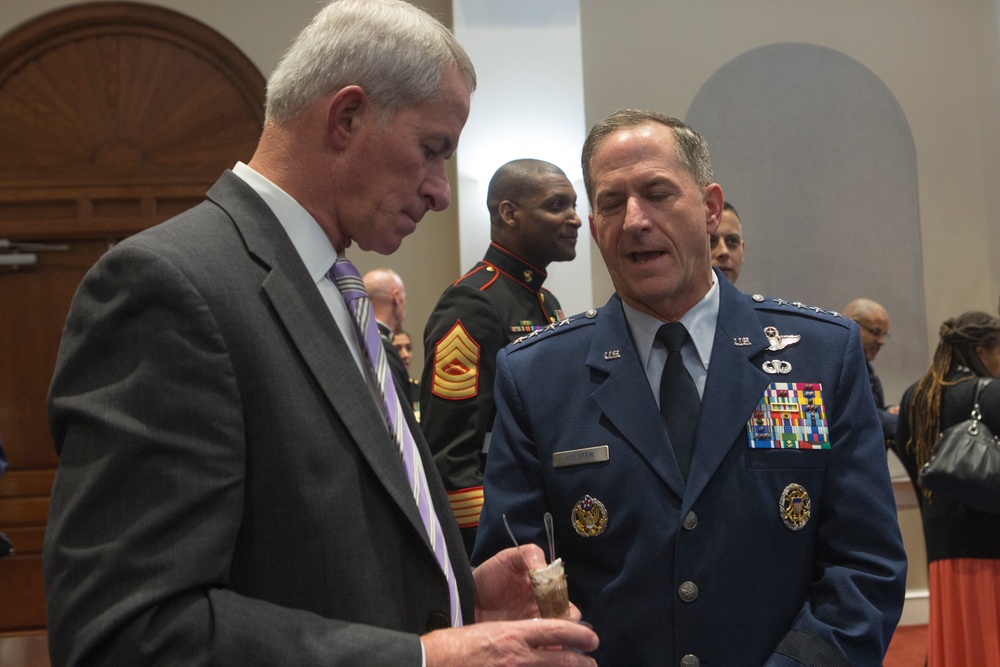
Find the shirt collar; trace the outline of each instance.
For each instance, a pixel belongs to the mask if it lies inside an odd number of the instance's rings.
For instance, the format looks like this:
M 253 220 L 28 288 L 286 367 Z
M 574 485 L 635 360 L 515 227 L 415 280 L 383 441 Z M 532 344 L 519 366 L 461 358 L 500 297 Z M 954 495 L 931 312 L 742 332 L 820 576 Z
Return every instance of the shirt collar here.
M 237 162 L 232 171 L 249 185 L 265 202 L 275 215 L 288 236 L 314 282 L 319 283 L 333 265 L 338 255 L 331 242 L 316 220 L 291 196 L 261 174 L 242 162 Z
M 547 274 L 544 270 L 532 266 L 509 250 L 501 246 L 495 242 L 491 242 L 483 261 L 494 266 L 520 284 L 534 291 L 540 291 Z
M 706 371 L 709 365 L 719 312 L 720 294 L 717 280 L 713 274 L 713 283 L 706 295 L 680 318 L 680 322 L 685 326 L 694 344 L 698 359 Z M 640 311 L 622 301 L 624 313 L 640 358 L 644 364 L 648 361 L 655 339 L 656 334 L 663 322 L 656 318 Z

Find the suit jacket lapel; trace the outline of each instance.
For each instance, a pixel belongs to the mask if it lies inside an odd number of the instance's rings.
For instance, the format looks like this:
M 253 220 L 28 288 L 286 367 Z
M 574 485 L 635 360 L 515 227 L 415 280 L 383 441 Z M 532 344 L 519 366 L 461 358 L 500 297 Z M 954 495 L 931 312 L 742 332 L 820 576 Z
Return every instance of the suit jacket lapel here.
M 667 439 L 667 433 L 655 400 L 647 382 L 644 368 L 631 338 L 619 298 L 616 294 L 600 311 L 587 361 L 588 366 L 605 375 L 605 379 L 598 385 L 592 394 L 593 399 L 614 426 L 648 463 L 680 499 L 684 493 L 684 480 Z M 607 359 L 605 353 L 616 351 L 621 355 Z
M 384 419 L 367 392 L 342 390 L 345 381 L 354 386 L 365 382 L 327 307 L 289 239 L 269 208 L 241 179 L 227 172 L 209 192 L 208 197 L 229 213 L 244 239 L 249 253 L 270 269 L 262 284 L 262 288 L 327 399 L 350 433 L 356 445 L 415 529 L 424 536 L 425 532 L 403 468 L 398 450 L 387 429 L 382 426 Z M 331 447 L 343 446 L 347 443 L 330 442 Z
M 686 511 L 705 487 L 733 446 L 747 446 L 746 425 L 755 407 L 772 379 L 750 360 L 769 345 L 755 310 L 745 297 L 724 278 L 717 273 L 715 278 L 720 284 L 720 308 L 696 435 L 696 439 L 682 512 Z M 750 345 L 736 346 L 733 339 L 749 338 Z

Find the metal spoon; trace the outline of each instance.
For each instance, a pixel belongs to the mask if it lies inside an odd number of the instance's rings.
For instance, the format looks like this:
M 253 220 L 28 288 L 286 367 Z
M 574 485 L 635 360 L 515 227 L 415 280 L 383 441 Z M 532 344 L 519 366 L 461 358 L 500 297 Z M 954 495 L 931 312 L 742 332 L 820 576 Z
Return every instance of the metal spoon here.
M 526 570 L 531 571 L 532 569 L 528 563 L 522 552 L 520 552 L 519 545 L 510 527 L 507 519 L 505 514 L 502 514 L 502 518 L 507 531 L 514 545 L 518 550 L 526 567 Z
M 555 562 L 554 535 L 553 518 L 550 512 L 546 512 L 544 516 L 544 522 L 549 545 L 550 563 Z

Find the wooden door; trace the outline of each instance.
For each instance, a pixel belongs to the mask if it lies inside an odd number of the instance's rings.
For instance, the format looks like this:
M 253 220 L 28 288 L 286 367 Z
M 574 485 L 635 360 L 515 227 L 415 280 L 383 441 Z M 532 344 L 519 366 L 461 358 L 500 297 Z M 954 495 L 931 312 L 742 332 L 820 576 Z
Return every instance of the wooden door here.
M 0 38 L 0 255 L 35 255 L 34 263 L 0 266 L 0 430 L 10 467 L 0 480 L 0 530 L 10 537 L 17 553 L 0 560 L 0 635 L 36 632 L 45 628 L 45 607 L 41 568 L 41 550 L 50 491 L 57 462 L 45 417 L 45 399 L 65 318 L 73 295 L 84 273 L 111 244 L 196 204 L 224 169 L 250 158 L 263 125 L 264 80 L 256 68 L 225 38 L 197 21 L 163 8 L 129 3 L 80 4 L 39 17 Z

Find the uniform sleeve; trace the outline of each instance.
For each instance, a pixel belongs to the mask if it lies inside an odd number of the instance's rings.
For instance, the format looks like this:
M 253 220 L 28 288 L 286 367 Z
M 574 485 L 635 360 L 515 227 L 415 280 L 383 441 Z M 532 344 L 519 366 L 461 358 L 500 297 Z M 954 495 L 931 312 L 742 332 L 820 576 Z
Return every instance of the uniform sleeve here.
M 103 258 L 81 284 L 68 318 L 49 395 L 49 420 L 60 461 L 53 489 L 44 552 L 49 642 L 54 665 L 181 664 L 185 665 L 366 664 L 420 664 L 420 639 L 412 635 L 334 621 L 311 613 L 247 597 L 229 587 L 229 570 L 244 522 L 247 452 L 239 385 L 223 337 L 200 294 L 173 265 L 156 254 L 120 246 Z M 370 660 L 376 645 L 385 660 Z
M 857 327 L 852 327 L 844 354 L 844 362 L 836 388 L 833 413 L 830 417 L 832 462 L 827 469 L 823 492 L 824 499 L 814 555 L 815 573 L 809 596 L 791 627 L 765 666 L 774 667 L 801 665 L 877 665 L 883 657 L 900 616 L 905 592 L 906 561 L 885 454 L 882 434 L 866 373 Z
M 420 390 L 421 426 L 449 494 L 453 510 L 460 527 L 467 529 L 477 526 L 482 503 L 482 461 L 495 414 L 493 388 L 497 354 L 508 342 L 498 313 L 480 290 L 470 286 L 456 285 L 446 291 L 429 319 L 424 335 L 425 361 Z
M 497 418 L 495 422 L 497 446 L 487 461 L 486 485 L 489 489 L 490 502 L 484 505 L 471 562 L 476 566 L 512 544 L 504 523 L 505 517 L 522 544 L 532 542 L 544 545 L 540 516 L 551 509 L 547 501 L 546 485 L 533 435 L 509 361 L 508 352 L 504 351 L 498 356 L 496 386 Z

